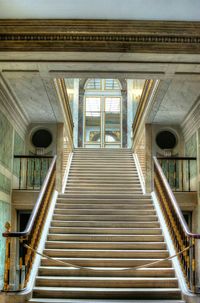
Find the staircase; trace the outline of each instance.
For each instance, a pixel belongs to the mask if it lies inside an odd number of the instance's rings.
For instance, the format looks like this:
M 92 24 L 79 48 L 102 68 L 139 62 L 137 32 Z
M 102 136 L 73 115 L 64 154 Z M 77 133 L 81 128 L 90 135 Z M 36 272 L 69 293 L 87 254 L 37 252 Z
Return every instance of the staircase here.
M 149 263 L 169 256 L 157 215 L 149 195 L 143 195 L 134 161 L 130 150 L 126 149 L 75 149 L 65 193 L 58 197 L 45 247 L 44 254 L 57 259 L 84 267 L 79 269 L 68 266 L 63 266 L 44 258 L 41 261 L 33 293 L 33 297 L 30 302 L 46 303 L 53 302 L 59 303 L 64 302 L 155 302 L 181 302 L 181 294 L 171 260 L 163 261 L 156 265 L 138 270 L 134 270 L 133 267 Z

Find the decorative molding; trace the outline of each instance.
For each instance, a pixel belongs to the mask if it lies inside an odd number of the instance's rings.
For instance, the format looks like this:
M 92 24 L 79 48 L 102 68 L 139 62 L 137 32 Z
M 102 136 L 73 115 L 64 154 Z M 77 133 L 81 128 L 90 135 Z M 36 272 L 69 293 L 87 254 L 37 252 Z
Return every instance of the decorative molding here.
M 197 131 L 199 127 L 200 129 L 200 118 L 199 120 L 200 114 L 200 96 L 197 101 L 182 123 L 181 125 L 182 131 L 184 138 L 185 142 L 186 141 L 195 133 L 193 132 Z
M 6 20 L 0 19 L 0 51 L 80 51 L 111 52 L 131 52 L 154 53 L 181 53 L 200 54 L 200 22 L 161 21 L 148 21 L 104 20 L 14 20 Z

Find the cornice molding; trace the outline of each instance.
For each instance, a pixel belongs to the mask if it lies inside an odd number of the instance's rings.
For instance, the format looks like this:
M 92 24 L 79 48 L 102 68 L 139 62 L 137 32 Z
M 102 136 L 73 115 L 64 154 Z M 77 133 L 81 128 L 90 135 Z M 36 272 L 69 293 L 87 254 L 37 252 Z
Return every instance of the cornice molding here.
M 200 54 L 200 22 L 157 21 L 135 21 L 103 20 L 6 20 L 0 19 L 0 51 L 80 51 L 111 52 L 132 52 L 155 53 L 187 53 Z
M 197 101 L 188 114 L 185 118 L 181 125 L 182 131 L 185 141 L 187 141 L 195 132 L 196 131 L 200 128 L 200 118 L 199 120 L 200 112 L 200 96 L 197 100 Z

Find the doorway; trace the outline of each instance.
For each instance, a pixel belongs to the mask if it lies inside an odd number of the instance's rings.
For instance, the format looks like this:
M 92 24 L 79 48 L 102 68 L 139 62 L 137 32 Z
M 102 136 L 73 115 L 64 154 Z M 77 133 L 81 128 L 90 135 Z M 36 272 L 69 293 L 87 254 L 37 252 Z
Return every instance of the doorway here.
M 100 86 L 96 89 L 91 90 L 91 82 L 89 85 L 89 90 L 87 85 L 86 90 L 84 101 L 84 117 L 83 121 L 84 125 L 84 147 L 103 148 L 118 148 L 122 147 L 122 101 L 120 87 L 116 82 L 118 80 L 110 79 L 95 79 L 100 81 Z M 113 88 L 107 85 L 114 81 Z

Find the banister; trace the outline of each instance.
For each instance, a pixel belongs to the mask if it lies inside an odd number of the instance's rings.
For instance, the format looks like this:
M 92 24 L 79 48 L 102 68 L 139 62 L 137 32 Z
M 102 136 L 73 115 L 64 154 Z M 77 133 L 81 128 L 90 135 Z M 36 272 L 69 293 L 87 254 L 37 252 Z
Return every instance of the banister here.
M 6 237 L 25 237 L 29 235 L 31 231 L 40 207 L 49 181 L 53 170 L 55 166 L 57 156 L 55 155 L 50 166 L 44 181 L 38 197 L 35 205 L 32 212 L 28 222 L 25 230 L 21 232 L 8 232 L 3 233 L 3 236 Z
M 179 206 L 173 193 L 167 181 L 167 179 L 163 172 L 161 167 L 156 157 L 155 156 L 153 157 L 154 163 L 161 178 L 168 194 L 169 198 L 170 198 L 173 205 L 175 211 L 183 228 L 183 229 L 187 236 L 191 238 L 200 239 L 200 234 L 192 233 L 189 229 L 187 224 L 184 218 Z M 167 159 L 169 159 L 168 157 Z
M 155 157 L 156 159 L 161 160 L 197 160 L 197 158 L 195 157 L 173 157 L 169 156 L 171 157 Z
M 35 159 L 42 159 L 40 158 L 45 159 L 50 159 L 53 158 L 51 159 L 55 158 L 53 156 L 49 156 L 37 155 L 14 155 L 14 158 L 20 158 Z

